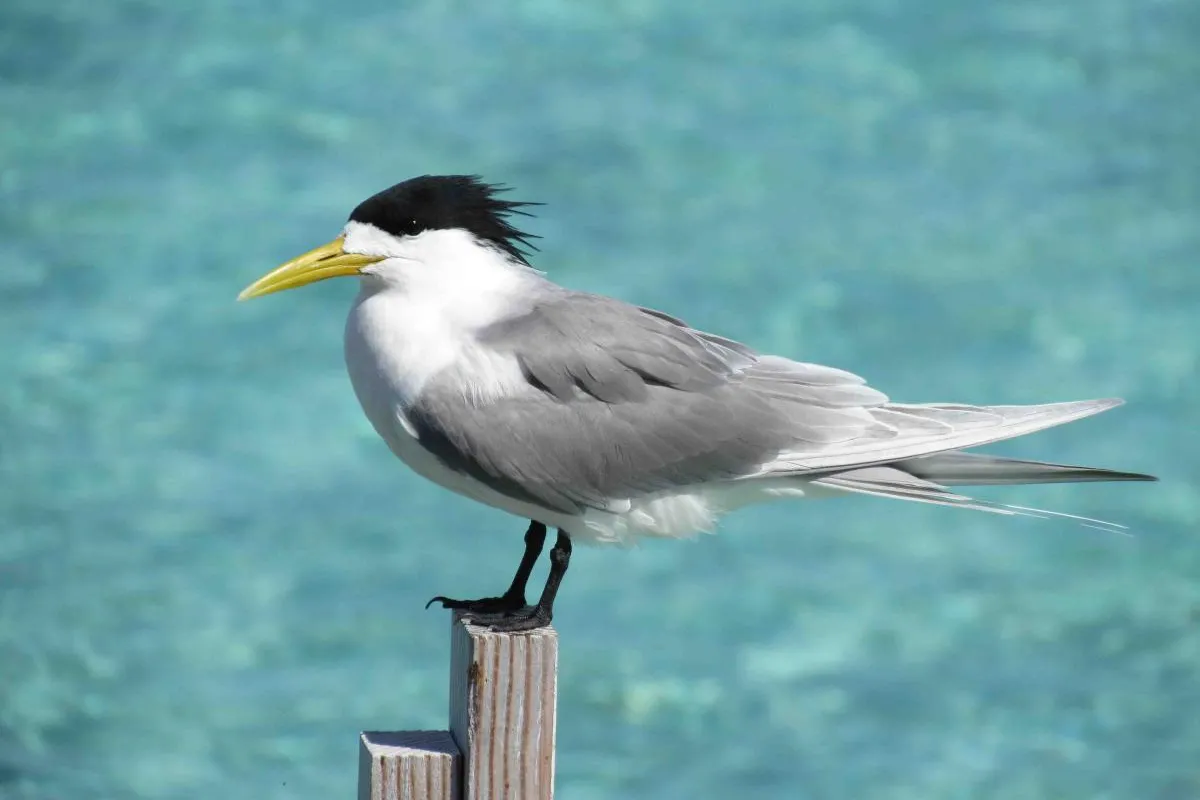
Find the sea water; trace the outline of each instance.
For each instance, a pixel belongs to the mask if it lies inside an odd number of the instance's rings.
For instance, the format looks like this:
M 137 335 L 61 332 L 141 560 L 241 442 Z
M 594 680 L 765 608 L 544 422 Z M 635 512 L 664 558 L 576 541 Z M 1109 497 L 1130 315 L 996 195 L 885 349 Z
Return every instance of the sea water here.
M 545 202 L 526 228 L 541 237 L 533 262 L 559 282 L 661 309 L 762 350 L 855 370 L 900 402 L 1023 403 L 1122 395 L 1126 408 L 995 448 L 994 452 L 1159 473 L 1163 483 L 979 489 L 980 497 L 1120 521 L 1132 535 L 865 498 L 745 509 L 699 540 L 577 552 L 555 611 L 562 642 L 557 790 L 566 800 L 751 798 L 1188 800 L 1200 796 L 1200 385 L 1200 11 L 1192 0 L 1020 0 L 988 4 L 933 0 L 768 0 L 754 2 L 515 0 L 511 2 L 3 0 L 0 20 L 0 798 L 326 798 L 354 796 L 359 730 L 446 726 L 448 614 L 421 608 L 430 595 L 477 596 L 503 590 L 519 557 L 524 522 L 458 498 L 409 474 L 378 440 L 358 409 L 342 367 L 341 332 L 354 281 L 334 281 L 240 305 L 236 292 L 275 265 L 334 236 L 355 203 L 394 182 L 423 173 L 476 173 L 514 187 L 510 198 Z

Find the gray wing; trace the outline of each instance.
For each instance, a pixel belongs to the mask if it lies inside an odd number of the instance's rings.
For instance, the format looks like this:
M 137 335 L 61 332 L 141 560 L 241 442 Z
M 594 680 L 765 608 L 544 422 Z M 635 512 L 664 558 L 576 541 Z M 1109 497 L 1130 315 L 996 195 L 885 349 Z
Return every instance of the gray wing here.
M 760 355 L 741 344 L 692 329 L 676 318 L 600 296 L 566 292 L 537 304 L 527 313 L 492 326 L 480 333 L 481 343 L 514 356 L 527 382 L 516 393 L 481 404 L 463 396 L 453 373 L 432 380 L 407 414 L 422 444 L 446 464 L 510 496 L 570 514 L 672 487 L 752 475 L 782 450 L 855 439 L 876 422 L 863 408 L 887 400 L 852 373 Z
M 587 507 L 614 508 L 637 496 L 712 481 L 798 475 L 814 481 L 861 468 L 907 461 L 1025 434 L 1104 411 L 1120 401 L 1100 400 L 1027 406 L 896 405 L 855 375 L 837 369 L 759 354 L 739 343 L 698 331 L 670 316 L 601 296 L 564 292 L 537 302 L 528 312 L 481 331 L 481 342 L 515 358 L 526 381 L 515 393 L 481 403 L 463 395 L 460 376 L 445 373 L 431 381 L 407 413 L 421 443 L 447 465 L 509 496 L 567 513 L 578 513 Z

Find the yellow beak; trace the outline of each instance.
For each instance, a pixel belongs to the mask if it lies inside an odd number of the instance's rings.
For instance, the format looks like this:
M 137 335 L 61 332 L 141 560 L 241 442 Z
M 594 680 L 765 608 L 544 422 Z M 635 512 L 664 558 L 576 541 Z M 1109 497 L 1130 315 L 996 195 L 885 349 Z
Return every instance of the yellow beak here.
M 245 288 L 238 296 L 238 301 L 250 299 L 334 277 L 360 274 L 362 267 L 381 261 L 383 257 L 344 253 L 343 248 L 344 237 L 338 237 L 329 243 L 308 252 L 278 267 Z

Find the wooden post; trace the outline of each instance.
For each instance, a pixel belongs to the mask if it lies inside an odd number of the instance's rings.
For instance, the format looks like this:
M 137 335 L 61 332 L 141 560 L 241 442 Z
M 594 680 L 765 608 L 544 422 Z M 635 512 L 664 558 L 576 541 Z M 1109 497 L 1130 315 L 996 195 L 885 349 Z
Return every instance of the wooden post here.
M 461 754 L 448 731 L 406 731 L 402 732 L 364 732 L 360 738 L 359 781 L 358 800 L 461 800 L 460 782 Z
M 456 613 L 451 626 L 450 731 L 416 731 L 362 734 L 360 747 L 359 800 L 553 800 L 555 745 L 557 670 L 557 633 L 550 627 L 527 633 L 503 634 L 465 623 Z
M 464 800 L 551 800 L 553 796 L 556 714 L 557 664 L 557 633 L 550 627 L 522 634 L 499 634 L 455 619 L 452 629 L 450 700 L 450 729 L 463 755 Z

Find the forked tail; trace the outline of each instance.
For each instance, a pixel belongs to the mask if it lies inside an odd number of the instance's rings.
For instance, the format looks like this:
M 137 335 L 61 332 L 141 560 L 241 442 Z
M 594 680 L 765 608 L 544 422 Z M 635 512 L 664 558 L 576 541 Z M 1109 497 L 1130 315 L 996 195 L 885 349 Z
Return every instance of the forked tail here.
M 963 508 L 1001 514 L 1072 519 L 1088 527 L 1117 532 L 1125 531 L 1124 525 L 1080 516 L 977 499 L 950 491 L 945 487 L 957 485 L 997 485 L 1105 481 L 1156 481 L 1155 476 L 1096 468 L 1030 461 L 952 451 L 929 456 L 905 460 L 891 464 L 854 469 L 820 478 L 815 483 L 848 492 Z

